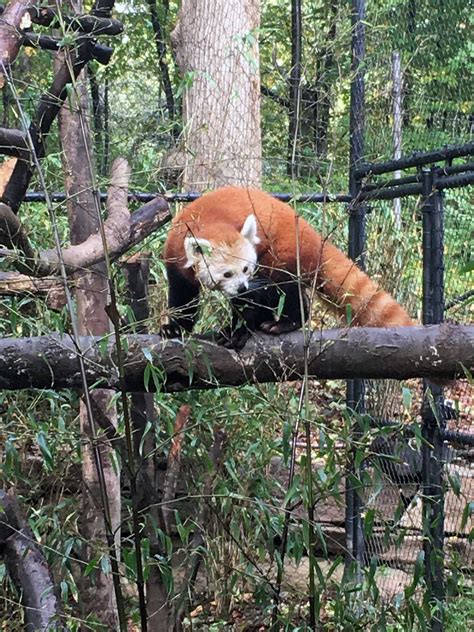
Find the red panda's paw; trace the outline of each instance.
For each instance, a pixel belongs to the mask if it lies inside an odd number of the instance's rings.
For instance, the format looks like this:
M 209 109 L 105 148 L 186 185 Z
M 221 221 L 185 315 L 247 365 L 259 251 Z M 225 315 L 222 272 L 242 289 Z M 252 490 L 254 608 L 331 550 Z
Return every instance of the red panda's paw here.
M 240 351 L 245 345 L 251 336 L 251 332 L 247 328 L 243 327 L 233 331 L 230 327 L 220 331 L 215 338 L 217 344 L 226 348 Z
M 276 322 L 274 321 L 268 321 L 261 324 L 260 329 L 264 332 L 271 335 L 280 335 L 284 333 L 287 333 L 298 330 L 298 326 L 290 320 L 281 320 Z

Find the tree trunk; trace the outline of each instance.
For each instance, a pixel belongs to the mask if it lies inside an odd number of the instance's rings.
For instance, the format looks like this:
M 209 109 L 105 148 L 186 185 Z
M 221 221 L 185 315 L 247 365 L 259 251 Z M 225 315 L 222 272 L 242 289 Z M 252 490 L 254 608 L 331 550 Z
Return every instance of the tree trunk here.
M 402 76 L 400 52 L 394 51 L 392 54 L 392 99 L 393 121 L 393 156 L 394 160 L 400 159 L 402 154 Z M 401 199 L 396 197 L 393 201 L 393 211 L 396 229 L 401 229 Z M 398 170 L 393 173 L 394 178 L 400 179 L 402 171 Z
M 259 27 L 260 12 L 258 0 L 182 0 L 178 23 L 172 35 L 177 62 L 187 86 L 183 96 L 183 107 L 185 147 L 185 165 L 183 177 L 184 189 L 201 191 L 227 184 L 260 186 L 261 173 L 260 90 L 258 46 L 255 30 Z
M 300 175 L 301 133 L 300 127 L 301 107 L 301 67 L 302 45 L 302 25 L 301 0 L 292 0 L 291 5 L 291 31 L 292 35 L 291 48 L 291 66 L 289 82 L 289 104 L 288 149 L 288 154 L 287 175 L 296 179 Z
M 337 15 L 339 4 L 334 0 L 332 0 L 328 9 L 328 14 L 329 28 L 325 40 L 326 42 L 318 61 L 318 70 L 316 94 L 315 150 L 318 160 L 326 160 L 328 149 L 328 139 L 330 122 L 331 106 L 332 72 L 335 63 L 334 50 L 337 32 Z
M 83 71 L 76 83 L 76 90 L 71 100 L 72 110 L 65 104 L 59 113 L 59 124 L 65 179 L 65 188 L 69 198 L 67 203 L 72 245 L 82 243 L 89 235 L 99 230 L 98 208 L 93 189 L 93 175 L 91 131 L 89 126 L 90 112 L 87 94 L 86 75 Z M 110 516 L 110 530 L 115 536 L 117 556 L 119 543 L 121 502 L 119 473 L 112 463 L 112 448 L 106 439 L 101 437 L 99 453 L 108 502 L 108 512 L 102 506 L 101 473 L 97 471 L 97 460 L 93 447 L 93 431 L 85 402 L 81 398 L 80 411 L 80 425 L 84 440 L 82 446 L 82 504 L 80 514 L 80 531 L 85 544 L 82 554 L 85 564 L 99 554 L 107 552 L 105 514 Z M 75 276 L 78 332 L 82 335 L 104 335 L 110 332 L 110 323 L 105 311 L 108 296 L 107 275 L 103 262 Z M 82 613 L 84 618 L 91 615 L 109 629 L 117 629 L 117 612 L 112 573 L 104 573 L 99 563 L 93 576 L 79 578 Z M 94 408 L 115 427 L 117 423 L 115 407 L 111 403 L 113 392 L 105 389 L 99 389 L 90 394 Z
M 155 441 L 155 432 L 148 432 L 147 424 L 157 425 L 158 421 L 153 392 L 140 391 L 131 393 L 131 418 L 133 426 L 135 461 L 138 465 L 137 472 L 137 488 L 139 492 L 136 504 L 147 518 L 144 530 L 149 541 L 150 554 L 157 559 L 165 554 L 156 528 L 160 523 L 161 509 L 157 493 L 158 485 L 158 451 Z M 146 333 L 150 315 L 149 300 L 148 302 L 150 255 L 138 254 L 128 259 L 125 268 L 130 306 L 134 317 L 134 332 Z M 148 625 L 155 632 L 168 632 L 170 612 L 168 590 L 159 566 L 156 562 L 149 565 L 146 585 Z

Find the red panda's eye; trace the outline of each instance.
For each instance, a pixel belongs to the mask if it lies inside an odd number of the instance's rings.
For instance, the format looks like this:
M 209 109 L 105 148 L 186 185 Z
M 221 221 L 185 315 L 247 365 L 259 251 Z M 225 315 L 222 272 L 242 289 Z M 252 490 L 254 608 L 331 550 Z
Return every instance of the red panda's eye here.
M 231 278 L 233 276 L 233 272 L 231 271 L 227 271 L 222 275 L 226 278 Z
M 246 266 L 243 268 L 243 272 L 244 274 L 248 272 L 248 266 Z

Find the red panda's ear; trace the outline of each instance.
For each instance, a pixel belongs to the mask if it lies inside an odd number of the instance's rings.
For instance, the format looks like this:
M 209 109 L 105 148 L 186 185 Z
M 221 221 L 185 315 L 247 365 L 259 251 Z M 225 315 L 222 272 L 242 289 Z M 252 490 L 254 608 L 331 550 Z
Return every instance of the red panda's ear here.
M 257 223 L 255 215 L 253 213 L 247 217 L 241 230 L 241 236 L 245 238 L 253 245 L 260 243 L 260 240 L 257 235 Z
M 205 239 L 200 239 L 192 236 L 190 237 L 186 237 L 184 241 L 184 246 L 186 258 L 186 262 L 184 266 L 186 268 L 192 267 L 196 262 L 199 257 L 208 256 L 212 253 L 212 247 L 210 242 Z

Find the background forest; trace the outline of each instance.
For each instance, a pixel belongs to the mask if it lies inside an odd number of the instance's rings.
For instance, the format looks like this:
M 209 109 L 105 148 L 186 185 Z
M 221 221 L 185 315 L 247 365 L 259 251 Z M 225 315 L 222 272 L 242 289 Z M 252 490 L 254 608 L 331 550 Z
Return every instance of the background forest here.
M 318 589 L 317 610 L 321 629 L 425 630 L 427 605 L 421 602 L 420 558 L 415 554 L 395 572 L 383 564 L 371 566 L 364 584 L 343 573 L 343 489 L 347 454 L 356 450 L 361 462 L 370 452 L 374 440 L 384 436 L 367 428 L 354 446 L 345 407 L 343 381 L 296 382 L 170 395 L 159 391 L 147 401 L 154 411 L 146 420 L 136 448 L 136 459 L 152 463 L 155 488 L 167 489 L 170 465 L 177 450 L 177 506 L 162 512 L 163 497 L 142 499 L 137 511 L 136 492 L 123 474 L 118 508 L 121 531 L 120 596 L 112 590 L 110 551 L 104 541 L 90 542 L 82 526 L 86 515 L 79 501 L 85 485 L 81 472 L 86 441 L 79 422 L 79 393 L 72 391 L 0 391 L 1 470 L 4 488 L 13 488 L 35 539 L 40 543 L 59 589 L 66 630 L 114 630 L 107 616 L 121 599 L 129 630 L 139 629 L 140 611 L 136 582 L 141 574 L 158 606 L 149 629 L 165 631 L 179 614 L 182 629 L 223 630 L 305 629 L 308 612 L 306 554 L 310 536 L 304 508 L 316 493 L 318 558 L 313 570 Z M 365 159 L 373 161 L 473 140 L 474 12 L 466 0 L 367 0 L 366 12 Z M 278 193 L 348 193 L 351 62 L 351 3 L 332 0 L 305 0 L 302 4 L 302 68 L 297 129 L 291 129 L 292 3 L 287 0 L 260 0 L 261 20 L 259 30 L 246 34 L 241 45 L 250 57 L 258 39 L 261 93 L 262 189 Z M 168 193 L 180 191 L 184 94 L 196 78 L 178 69 L 171 41 L 180 3 L 168 0 L 117 2 L 113 15 L 125 25 L 122 35 L 100 39 L 115 49 L 109 65 L 89 64 L 86 79 L 98 190 L 106 191 L 114 158 L 123 157 L 131 164 L 131 191 Z M 401 224 L 395 222 L 393 201 L 373 201 L 367 221 L 367 269 L 419 319 L 421 306 L 421 229 L 419 201 L 412 197 L 401 200 Z M 472 186 L 445 192 L 446 304 L 472 289 Z M 51 51 L 24 47 L 12 68 L 13 81 L 2 92 L 2 126 L 19 128 L 32 119 L 38 100 L 54 78 Z M 154 333 L 166 319 L 166 287 L 160 255 L 167 225 L 126 255 L 150 253 L 150 315 L 137 324 L 127 288 L 132 274 L 124 258 L 112 269 L 125 333 L 143 324 Z M 71 315 L 67 306 L 52 309 L 35 294 L 0 298 L 0 336 L 28 337 L 70 331 Z M 369 412 L 409 423 L 419 414 L 419 386 L 413 381 L 406 383 L 379 382 L 369 386 Z M 44 202 L 25 202 L 20 213 L 34 248 L 54 248 L 54 223 L 63 246 L 70 240 L 66 202 L 54 202 L 54 222 Z M 474 620 L 471 578 L 466 569 L 465 549 L 450 558 L 446 630 L 460 630 Z M 346 251 L 347 247 L 347 209 L 343 203 L 299 204 L 297 210 Z M 47 139 L 47 154 L 42 161 L 44 183 L 35 174 L 29 191 L 64 191 L 64 155 L 57 124 Z M 0 618 L 4 631 L 24 630 L 20 597 L 1 562 Z M 201 330 L 216 329 L 228 314 L 221 298 L 210 295 L 201 318 Z M 461 430 L 471 430 L 472 398 L 467 389 L 451 393 Z M 472 297 L 447 309 L 447 320 L 464 323 L 472 321 Z M 472 504 L 455 480 L 458 521 L 465 533 Z M 107 405 L 118 410 L 117 434 L 124 440 L 123 401 L 115 394 Z M 319 306 L 314 308 L 313 327 L 332 326 L 335 321 Z M 109 453 L 111 477 L 124 466 L 122 453 L 114 448 Z M 141 565 L 137 560 L 134 519 L 138 514 L 141 536 Z M 379 474 L 372 472 L 371 499 L 384 489 Z M 394 109 L 399 98 L 401 133 L 394 142 Z M 366 527 L 371 536 L 379 508 L 368 510 Z M 160 384 L 159 370 L 151 364 L 147 381 Z M 317 471 L 308 477 L 308 445 Z M 66 43 L 71 34 L 63 27 L 55 32 Z M 11 270 L 9 259 L 0 259 L 0 271 Z M 96 597 L 103 591 L 109 595 L 107 604 Z M 398 76 L 402 87 L 398 98 L 394 87 Z

